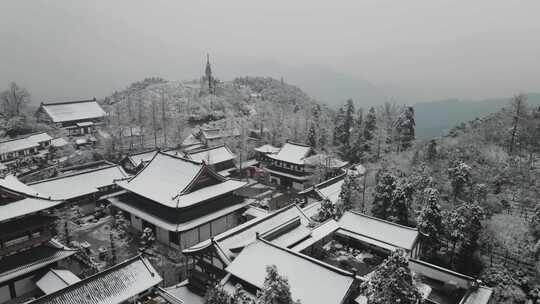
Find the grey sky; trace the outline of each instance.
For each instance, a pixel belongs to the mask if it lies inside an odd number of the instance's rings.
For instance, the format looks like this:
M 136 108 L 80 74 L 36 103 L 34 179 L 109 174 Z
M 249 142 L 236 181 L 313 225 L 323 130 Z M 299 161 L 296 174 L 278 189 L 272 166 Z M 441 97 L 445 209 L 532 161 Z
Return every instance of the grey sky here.
M 422 100 L 432 98 L 505 96 L 520 91 L 540 91 L 540 0 L 459 0 L 450 1 L 428 0 L 353 0 L 349 1 L 287 0 L 259 1 L 254 0 L 174 1 L 95 0 L 91 1 L 59 0 L 50 1 L 0 0 L 0 87 L 5 87 L 11 79 L 30 89 L 34 99 L 72 99 L 95 96 L 102 97 L 135 81 L 148 76 L 160 76 L 173 80 L 200 77 L 205 52 L 210 51 L 219 77 L 228 78 L 248 72 L 265 76 L 265 62 L 287 66 L 318 65 L 368 81 L 379 87 L 389 87 Z

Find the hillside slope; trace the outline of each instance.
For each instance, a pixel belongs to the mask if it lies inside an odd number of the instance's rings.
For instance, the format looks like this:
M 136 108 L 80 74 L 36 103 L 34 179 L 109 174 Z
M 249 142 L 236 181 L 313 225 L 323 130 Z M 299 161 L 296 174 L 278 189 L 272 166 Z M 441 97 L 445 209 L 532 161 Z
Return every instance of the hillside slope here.
M 509 103 L 510 97 L 502 98 L 487 99 L 479 101 L 450 99 L 441 101 L 418 103 L 414 105 L 417 128 L 417 137 L 421 139 L 427 139 L 433 137 L 442 135 L 454 126 L 463 121 L 468 121 L 484 115 L 498 111 L 502 108 L 507 107 Z M 540 105 L 540 93 L 529 93 L 527 103 L 532 106 L 536 106 Z
M 134 83 L 124 90 L 113 93 L 103 101 L 109 116 L 109 124 L 112 134 L 119 137 L 122 131 L 132 127 L 142 129 L 144 146 L 176 146 L 197 126 L 209 123 L 240 127 L 247 129 L 262 129 L 263 124 L 279 124 L 269 129 L 277 133 L 272 136 L 273 140 L 305 138 L 307 124 L 298 122 L 306 119 L 316 102 L 299 88 L 269 77 L 243 77 L 227 82 L 220 82 L 215 95 L 201 93 L 199 81 L 182 82 L 178 81 L 169 81 L 159 78 L 150 78 Z

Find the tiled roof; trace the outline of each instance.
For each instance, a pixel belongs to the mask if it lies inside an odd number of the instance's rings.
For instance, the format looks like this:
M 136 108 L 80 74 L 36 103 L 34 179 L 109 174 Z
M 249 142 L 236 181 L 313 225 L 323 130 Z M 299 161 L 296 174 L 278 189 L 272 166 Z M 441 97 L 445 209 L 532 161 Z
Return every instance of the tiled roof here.
M 0 223 L 18 217 L 48 209 L 59 205 L 64 202 L 60 200 L 50 200 L 33 188 L 26 185 L 21 182 L 14 176 L 9 175 L 4 178 L 0 178 L 0 191 L 4 191 L 13 195 L 19 198 L 18 200 L 5 204 L 0 205 Z
M 342 168 L 349 164 L 348 163 L 348 162 L 340 160 L 340 159 L 326 155 L 327 154 L 315 154 L 315 155 L 305 158 L 304 161 L 306 165 L 315 166 L 323 166 L 327 168 Z
M 219 138 L 228 137 L 238 136 L 240 135 L 240 131 L 236 128 L 201 128 L 201 136 L 207 139 L 215 139 Z
M 304 163 L 304 159 L 309 155 L 312 150 L 313 149 L 309 146 L 297 143 L 287 142 L 282 147 L 277 154 L 268 154 L 268 158 L 269 157 L 276 160 L 288 162 L 289 163 L 303 165 Z
M 280 148 L 269 144 L 265 144 L 265 145 L 258 147 L 254 149 L 255 151 L 263 153 L 274 154 L 279 152 Z
M 46 245 L 42 245 L 23 252 L 8 256 L 3 258 L 0 264 L 0 284 L 7 281 L 29 273 L 66 258 L 76 253 L 76 250 L 65 247 L 55 241 L 51 241 Z
M 130 176 L 118 165 L 110 165 L 108 166 L 73 174 L 31 183 L 29 185 L 33 188 L 42 193 L 52 196 L 53 199 L 60 199 L 65 200 L 72 199 L 77 197 L 94 193 L 100 190 L 97 188 L 113 185 L 115 180 L 124 179 Z
M 68 102 L 48 103 L 42 103 L 41 106 L 43 109 L 52 120 L 52 121 L 56 123 L 80 120 L 100 118 L 106 115 L 105 111 L 104 111 L 94 98 L 93 100 L 85 100 Z
M 142 171 L 130 179 L 117 182 L 120 187 L 156 202 L 172 208 L 180 208 L 187 207 L 212 198 L 229 193 L 244 186 L 246 182 L 231 179 L 227 179 L 216 173 L 208 167 L 186 159 L 178 157 L 162 152 L 158 152 Z M 211 185 L 189 192 L 187 190 L 198 177 L 204 173 L 211 175 L 217 179 L 219 183 Z
M 227 272 L 240 279 L 260 289 L 263 287 L 266 274 L 266 267 L 270 265 L 275 265 L 279 274 L 287 278 L 290 285 L 291 296 L 294 300 L 298 299 L 303 303 L 312 303 L 341 304 L 347 296 L 351 288 L 354 281 L 353 274 L 314 259 L 299 253 L 296 253 L 272 244 L 263 240 L 260 240 L 247 246 L 226 269 Z
M 352 211 L 349 211 L 344 213 L 338 223 L 341 230 L 345 230 L 347 232 L 351 232 L 358 235 L 377 242 L 381 242 L 392 246 L 408 250 L 411 250 L 414 246 L 419 236 L 419 233 L 417 229 L 393 223 Z
M 296 205 L 290 205 L 265 216 L 256 218 L 224 232 L 214 237 L 213 240 L 208 240 L 195 245 L 185 250 L 184 253 L 196 252 L 205 249 L 210 246 L 215 246 L 218 253 L 223 255 L 224 262 L 232 260 L 238 253 L 240 249 L 255 241 L 258 232 L 262 235 L 290 222 L 294 220 L 300 220 L 300 225 L 294 229 L 294 234 L 298 237 L 305 237 L 304 228 L 310 225 L 310 221 Z M 295 243 L 299 240 L 294 237 L 286 239 L 282 237 L 274 239 L 284 246 L 288 246 Z
M 45 275 L 36 282 L 36 284 L 45 294 L 49 294 L 57 291 L 77 282 L 81 280 L 69 270 L 51 269 Z
M 39 303 L 56 304 L 119 304 L 158 285 L 163 280 L 147 259 L 139 256 L 133 258 L 116 265 L 110 268 L 55 292 L 44 296 L 29 303 L 35 304 Z
M 16 138 L 8 140 L 2 141 L 0 143 L 0 154 L 14 152 L 32 148 L 34 147 L 38 147 L 40 142 L 50 141 L 53 138 L 46 133 L 42 133 L 37 133 L 26 135 Z
M 209 165 L 216 164 L 236 159 L 236 157 L 230 150 L 227 146 L 223 145 L 199 150 L 187 152 L 186 155 L 189 159 L 200 163 L 204 162 Z

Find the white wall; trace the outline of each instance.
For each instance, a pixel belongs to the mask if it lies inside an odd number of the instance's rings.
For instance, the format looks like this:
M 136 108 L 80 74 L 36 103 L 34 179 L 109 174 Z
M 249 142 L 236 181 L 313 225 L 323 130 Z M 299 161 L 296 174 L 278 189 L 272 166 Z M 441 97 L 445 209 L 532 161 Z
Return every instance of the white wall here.
M 11 299 L 11 297 L 9 289 L 9 285 L 4 285 L 6 286 L 0 287 L 0 303 L 3 303 Z
M 156 226 L 156 236 L 157 240 L 165 244 L 168 244 L 169 242 L 169 231 Z
M 227 217 L 223 217 L 215 220 L 211 223 L 212 227 L 212 236 L 214 236 L 218 234 L 227 230 Z
M 199 229 L 195 228 L 188 231 L 182 233 L 181 238 L 182 249 L 188 248 L 198 243 L 199 243 L 199 239 L 198 230 Z
M 210 239 L 211 235 L 210 224 L 212 223 L 207 223 L 203 225 L 198 227 L 198 228 L 200 232 L 200 241 L 204 241 Z M 214 234 L 215 236 L 215 233 Z
M 35 291 L 37 287 L 33 281 L 34 276 L 30 276 L 15 282 L 15 288 L 16 296 L 19 297 L 27 293 Z
M 133 228 L 139 231 L 142 231 L 142 220 L 134 215 L 132 213 L 131 216 L 131 221 Z

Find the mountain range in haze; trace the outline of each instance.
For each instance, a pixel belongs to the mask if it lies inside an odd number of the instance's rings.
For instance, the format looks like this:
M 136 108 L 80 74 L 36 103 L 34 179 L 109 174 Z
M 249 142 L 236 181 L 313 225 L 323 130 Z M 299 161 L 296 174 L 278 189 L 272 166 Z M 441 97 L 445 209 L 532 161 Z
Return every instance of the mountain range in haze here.
M 413 104 L 415 111 L 417 139 L 426 139 L 442 135 L 451 128 L 462 122 L 468 121 L 499 110 L 509 105 L 511 96 L 480 99 L 463 99 L 453 98 L 438 100 L 417 102 L 414 97 L 414 92 L 404 92 L 402 89 L 390 86 L 378 86 L 359 78 L 341 73 L 331 69 L 320 66 L 306 66 L 296 67 L 273 64 L 266 64 L 265 68 L 273 78 L 283 77 L 286 82 L 297 86 L 315 99 L 332 107 L 336 108 L 345 103 L 347 99 L 352 98 L 357 106 L 362 107 L 367 110 L 370 106 L 376 106 L 388 101 L 403 104 Z M 540 93 L 528 93 L 528 104 L 540 106 Z

